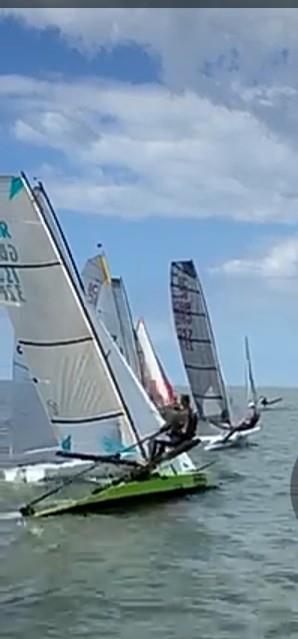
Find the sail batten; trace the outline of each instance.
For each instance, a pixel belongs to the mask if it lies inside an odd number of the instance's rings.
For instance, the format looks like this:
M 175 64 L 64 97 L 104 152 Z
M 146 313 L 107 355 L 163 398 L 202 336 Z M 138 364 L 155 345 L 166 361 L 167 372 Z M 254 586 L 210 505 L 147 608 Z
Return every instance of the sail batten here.
M 51 421 L 54 424 L 67 424 L 72 423 L 74 426 L 79 424 L 86 423 L 98 422 L 113 419 L 116 417 L 120 417 L 124 416 L 124 411 L 115 411 L 113 412 L 99 415 L 92 417 L 83 418 L 62 419 L 58 419 L 52 418 Z
M 10 263 L 6 262 L 0 263 L 0 268 L 8 268 L 20 270 L 27 269 L 49 268 L 59 266 L 62 264 L 58 261 L 54 261 L 53 262 L 49 262 L 27 263 L 18 263 L 12 262 Z
M 58 341 L 42 341 L 28 340 L 20 339 L 19 342 L 20 345 L 36 347 L 37 348 L 50 348 L 61 347 L 59 346 L 65 347 L 88 342 L 92 342 L 92 338 L 88 336 L 79 337 L 74 339 Z

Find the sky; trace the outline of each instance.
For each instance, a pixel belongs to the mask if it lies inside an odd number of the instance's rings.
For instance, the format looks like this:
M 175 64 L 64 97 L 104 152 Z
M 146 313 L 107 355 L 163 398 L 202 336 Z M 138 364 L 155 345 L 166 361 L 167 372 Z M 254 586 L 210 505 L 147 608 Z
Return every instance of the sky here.
M 171 260 L 193 258 L 203 283 L 225 378 L 230 385 L 244 383 L 244 334 L 249 336 L 256 379 L 260 385 L 297 385 L 298 249 L 298 9 L 55 9 L 0 9 L 0 173 L 25 171 L 30 178 L 42 179 L 58 214 L 79 267 L 96 251 L 96 243 L 102 242 L 113 274 L 123 276 L 135 319 L 144 316 L 156 348 L 172 381 L 184 384 L 185 376 L 173 327 L 169 294 L 169 268 Z M 12 331 L 5 313 L 0 311 L 0 378 L 11 376 Z

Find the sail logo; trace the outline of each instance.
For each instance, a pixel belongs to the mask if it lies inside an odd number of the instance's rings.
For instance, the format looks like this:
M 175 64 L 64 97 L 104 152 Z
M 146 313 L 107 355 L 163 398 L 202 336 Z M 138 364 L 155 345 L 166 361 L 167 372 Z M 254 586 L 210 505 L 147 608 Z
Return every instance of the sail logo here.
M 1 220 L 0 223 L 0 239 L 12 239 L 8 227 L 7 223 L 5 221 Z
M 61 447 L 63 451 L 70 452 L 71 450 L 71 435 L 68 435 L 63 439 L 61 443 Z
M 115 439 L 111 437 L 105 436 L 104 438 L 103 436 L 102 444 L 105 452 L 109 454 L 115 454 L 119 453 L 126 448 L 119 442 L 119 439 Z

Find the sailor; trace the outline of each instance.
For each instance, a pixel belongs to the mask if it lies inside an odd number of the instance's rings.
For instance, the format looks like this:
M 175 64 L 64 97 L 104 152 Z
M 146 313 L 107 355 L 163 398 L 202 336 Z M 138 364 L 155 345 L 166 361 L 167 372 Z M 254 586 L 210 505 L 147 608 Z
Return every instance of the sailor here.
M 197 416 L 192 409 L 190 403 L 190 397 L 187 395 L 181 395 L 180 405 L 177 403 L 164 414 L 166 420 L 166 424 L 164 429 L 167 435 L 167 439 L 154 439 L 151 451 L 151 460 L 163 454 L 167 447 L 175 447 L 184 442 L 190 441 L 196 435 L 197 421 L 198 421 Z
M 202 420 L 205 420 L 204 412 L 201 404 L 199 401 L 196 402 L 198 414 L 198 418 Z
M 182 430 L 183 435 L 183 439 L 187 441 L 192 439 L 196 433 L 198 420 L 198 416 L 192 409 L 189 395 L 181 395 L 181 409 L 184 414 L 184 426 Z
M 258 422 L 260 418 L 260 414 L 255 403 L 253 402 L 249 402 L 248 407 L 250 410 L 250 414 L 245 419 L 240 422 L 236 428 L 237 432 L 238 431 L 248 430 L 254 428 Z
M 260 403 L 263 407 L 267 406 L 268 402 L 268 400 L 265 396 L 261 396 L 259 399 Z
M 152 443 L 151 450 L 151 460 L 155 459 L 158 456 L 162 455 L 166 448 L 169 443 L 171 443 L 172 437 L 174 437 L 174 433 L 178 433 L 183 427 L 183 423 L 181 417 L 181 409 L 180 405 L 177 401 L 173 406 L 169 406 L 165 407 L 160 411 L 165 420 L 165 425 L 162 430 L 166 433 L 164 438 L 155 438 Z
M 230 431 L 223 441 L 226 442 L 230 439 L 235 432 L 239 432 L 251 430 L 255 427 L 258 422 L 260 418 L 260 414 L 254 402 L 249 402 L 248 407 L 250 410 L 250 414 L 245 418 L 236 426 L 230 428 Z

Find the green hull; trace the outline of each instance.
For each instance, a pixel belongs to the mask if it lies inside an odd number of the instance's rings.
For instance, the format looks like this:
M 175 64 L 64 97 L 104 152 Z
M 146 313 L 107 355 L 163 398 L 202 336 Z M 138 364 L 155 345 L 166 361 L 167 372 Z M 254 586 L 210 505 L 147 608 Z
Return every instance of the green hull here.
M 81 499 L 70 499 L 57 502 L 46 508 L 32 512 L 30 516 L 37 518 L 65 514 L 83 514 L 95 512 L 100 513 L 111 511 L 117 511 L 148 502 L 154 502 L 176 498 L 182 496 L 196 492 L 203 491 L 213 487 L 210 483 L 206 474 L 202 472 L 195 472 L 168 476 L 153 475 L 148 479 L 141 481 L 133 481 L 111 486 L 98 492 L 94 491 L 86 497 Z

